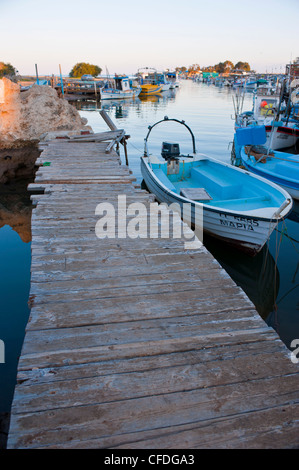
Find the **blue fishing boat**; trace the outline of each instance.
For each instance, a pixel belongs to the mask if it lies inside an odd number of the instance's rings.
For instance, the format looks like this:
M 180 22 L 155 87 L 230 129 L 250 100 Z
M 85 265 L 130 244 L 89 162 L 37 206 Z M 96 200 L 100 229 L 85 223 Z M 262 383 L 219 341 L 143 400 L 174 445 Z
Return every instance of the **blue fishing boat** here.
M 285 190 L 261 177 L 226 163 L 218 161 L 205 155 L 196 153 L 194 135 L 185 122 L 166 117 L 150 127 L 146 137 L 144 155 L 141 159 L 141 171 L 146 185 L 150 192 L 154 193 L 158 201 L 169 205 L 175 203 L 184 209 L 184 204 L 189 204 L 191 208 L 184 220 L 191 228 L 196 227 L 196 207 L 201 208 L 203 215 L 203 232 L 211 235 L 252 254 L 259 252 L 265 244 L 276 226 L 289 212 L 292 206 L 292 198 Z M 191 133 L 193 145 L 193 154 L 180 155 L 179 144 L 175 143 L 163 142 L 161 155 L 149 155 L 147 145 L 150 132 L 158 123 L 174 121 L 184 125 Z
M 299 155 L 270 149 L 265 145 L 267 137 L 265 126 L 255 126 L 241 129 L 236 129 L 234 144 L 235 152 L 237 157 L 244 167 L 255 174 L 263 177 L 277 184 L 283 188 L 295 199 L 299 200 Z

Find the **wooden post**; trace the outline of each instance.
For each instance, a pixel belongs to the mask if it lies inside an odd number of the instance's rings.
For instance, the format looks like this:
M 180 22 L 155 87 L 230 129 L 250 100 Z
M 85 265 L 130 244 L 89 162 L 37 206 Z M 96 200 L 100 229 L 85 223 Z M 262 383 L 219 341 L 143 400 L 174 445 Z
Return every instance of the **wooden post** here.
M 38 86 L 39 84 L 39 80 L 38 73 L 37 64 L 35 64 L 36 76 L 36 82 Z
M 100 114 L 110 129 L 114 131 L 115 130 L 117 130 L 117 127 L 113 122 L 109 116 L 104 110 L 100 110 Z
M 116 126 L 113 122 L 109 116 L 104 110 L 100 110 L 100 114 L 108 126 L 112 131 L 118 130 Z M 128 161 L 127 148 L 126 138 L 129 138 L 129 136 L 124 136 L 120 141 L 120 143 L 124 146 L 124 150 L 126 163 L 127 167 L 129 165 Z
M 126 136 L 124 137 L 122 142 L 124 147 L 124 151 L 126 163 L 127 167 L 129 165 L 128 161 L 127 148 Z
M 64 98 L 64 93 L 63 82 L 61 69 L 61 65 L 59 63 L 60 76 L 61 82 L 61 87 L 62 95 Z

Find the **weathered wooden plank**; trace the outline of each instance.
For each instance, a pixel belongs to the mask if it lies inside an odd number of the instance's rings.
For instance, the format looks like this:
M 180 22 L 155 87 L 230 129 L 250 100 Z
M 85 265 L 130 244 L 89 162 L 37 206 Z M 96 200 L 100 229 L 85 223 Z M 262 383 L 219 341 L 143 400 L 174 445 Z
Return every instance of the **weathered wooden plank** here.
M 184 424 L 197 424 L 202 421 L 263 410 L 283 405 L 290 405 L 298 394 L 294 389 L 298 383 L 298 378 L 294 374 L 282 377 L 254 380 L 220 386 L 157 395 L 83 406 L 73 406 L 69 408 L 55 409 L 20 415 L 14 414 L 12 418 L 14 427 L 18 432 L 17 447 L 30 447 L 68 443 L 72 440 L 85 440 L 118 435 L 124 433 L 157 429 L 165 427 L 165 420 L 169 427 Z M 12 447 L 14 447 L 14 438 L 13 433 L 10 438 Z
M 42 367 L 40 363 L 33 363 L 38 366 L 26 370 L 24 362 L 17 376 L 18 383 L 23 385 L 39 384 L 86 378 L 122 374 L 132 372 L 144 372 L 159 369 L 166 369 L 160 373 L 167 373 L 168 367 L 184 366 L 189 367 L 200 364 L 214 368 L 214 364 L 219 362 L 221 369 L 222 361 L 227 361 L 231 368 L 230 361 L 234 359 L 238 360 L 246 358 L 250 362 L 251 357 L 255 360 L 259 359 L 261 355 L 273 355 L 277 361 L 279 354 L 284 354 L 284 346 L 279 341 L 273 341 L 273 335 L 253 338 L 253 334 L 239 337 L 239 341 L 235 337 L 228 342 L 227 338 L 220 344 L 215 340 L 213 344 L 199 338 L 197 342 L 189 343 L 181 341 L 180 346 L 181 350 L 177 349 L 171 352 L 164 350 L 157 352 L 149 348 L 149 355 L 139 356 L 136 348 L 130 357 L 122 356 L 123 350 L 118 349 L 115 355 L 112 351 L 104 360 L 91 353 L 89 357 L 84 349 L 85 355 L 84 363 L 78 363 L 69 360 L 55 367 Z M 270 365 L 265 366 L 263 370 L 272 370 L 272 376 L 277 370 L 273 360 Z M 295 371 L 290 360 L 284 373 Z M 241 372 L 245 374 L 246 366 Z M 41 355 L 35 355 L 36 360 Z
M 117 130 L 98 133 L 74 136 L 70 136 L 70 138 L 68 142 L 76 141 L 77 142 L 87 142 L 94 141 L 99 142 L 107 140 L 113 140 L 118 137 L 125 132 L 121 129 L 117 129 Z
M 241 349 L 243 344 L 246 346 L 252 344 L 257 345 L 260 341 L 263 344 L 269 341 L 273 343 L 277 348 L 282 348 L 282 357 L 286 358 L 285 348 L 280 341 L 277 345 L 278 340 L 272 329 L 263 326 L 263 328 L 247 330 L 238 330 L 227 332 L 216 333 L 178 338 L 165 338 L 162 340 L 150 340 L 146 342 L 134 342 L 133 337 L 131 343 L 126 343 L 110 345 L 104 345 L 70 350 L 44 351 L 25 354 L 24 349 L 19 361 L 19 370 L 23 371 L 35 369 L 42 369 L 46 368 L 50 370 L 57 367 L 92 364 L 101 361 L 116 361 L 138 357 L 151 357 L 159 355 L 171 354 L 183 351 L 194 352 L 198 350 L 207 350 L 208 352 L 215 348 L 224 347 L 225 345 L 236 346 Z M 221 357 L 221 351 L 218 356 Z
M 218 334 L 220 342 L 222 333 L 232 333 L 241 329 L 248 330 L 248 329 L 257 330 L 261 327 L 254 318 L 250 317 L 238 319 L 221 319 L 214 322 L 202 323 L 196 317 L 190 318 L 186 321 L 181 317 L 154 318 L 153 320 L 147 320 L 131 321 L 119 323 L 97 324 L 92 325 L 87 322 L 87 326 L 78 326 L 66 328 L 48 329 L 41 333 L 42 330 L 35 330 L 27 329 L 26 336 L 23 347 L 23 354 L 39 353 L 43 351 L 51 352 L 60 350 L 62 355 L 66 351 L 74 349 L 78 350 L 86 348 L 105 346 L 112 346 L 118 344 L 130 344 L 133 337 L 135 342 L 143 342 L 145 349 L 148 341 L 162 341 L 165 339 L 174 338 L 178 339 L 194 335 L 199 335 Z
M 59 382 L 52 382 L 50 394 L 48 383 L 32 383 L 28 386 L 25 382 L 17 387 L 18 395 L 14 402 L 13 413 L 26 413 L 29 408 L 32 412 L 36 412 L 54 409 L 71 407 L 75 402 L 77 406 L 84 406 L 96 403 L 107 403 L 115 401 L 134 399 L 142 397 L 166 394 L 182 392 L 209 388 L 210 390 L 216 387 L 235 384 L 236 387 L 250 378 L 255 381 L 263 379 L 267 380 L 274 377 L 281 377 L 281 373 L 275 369 L 275 361 L 280 359 L 281 353 L 266 354 L 262 353 L 258 356 L 236 357 L 233 363 L 224 360 L 205 363 L 200 362 L 200 355 L 197 356 L 198 363 L 189 364 L 189 360 L 182 366 L 170 366 L 166 369 L 157 368 L 137 371 L 124 372 L 119 374 L 97 375 L 85 378 L 74 378 L 65 381 L 61 373 Z M 294 370 L 290 361 L 283 377 L 289 376 Z M 293 377 L 292 385 L 299 384 L 299 378 Z M 261 361 L 265 364 L 263 368 L 258 367 Z M 248 360 L 250 360 L 250 365 L 248 371 Z
M 298 420 L 293 418 L 296 413 L 296 405 L 283 405 L 265 410 L 253 411 L 239 415 L 205 421 L 198 424 L 176 426 L 172 428 L 163 428 L 153 431 L 146 431 L 142 433 L 133 433 L 125 435 L 119 435 L 92 441 L 78 441 L 64 444 L 63 448 L 106 448 L 107 446 L 111 449 L 287 449 L 298 448 L 296 434 L 298 427 Z

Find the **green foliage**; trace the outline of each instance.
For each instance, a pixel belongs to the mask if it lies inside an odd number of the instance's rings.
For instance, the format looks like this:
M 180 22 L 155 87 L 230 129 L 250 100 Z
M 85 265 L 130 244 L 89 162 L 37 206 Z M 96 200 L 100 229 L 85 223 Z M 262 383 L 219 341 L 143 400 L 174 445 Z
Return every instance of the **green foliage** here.
M 3 78 L 4 76 L 9 77 L 14 77 L 16 74 L 16 69 L 9 63 L 0 62 L 0 78 Z
M 234 69 L 237 70 L 245 71 L 247 72 L 251 70 L 250 67 L 250 65 L 246 62 L 239 61 L 237 64 L 236 63 Z
M 202 67 L 202 72 L 210 72 L 227 73 L 239 71 L 244 71 L 248 72 L 251 70 L 250 65 L 246 62 L 239 61 L 238 63 L 234 65 L 231 61 L 227 60 L 225 62 L 221 62 L 213 66 L 209 65 L 211 66 Z M 193 65 L 188 67 L 188 72 L 193 71 L 195 70 L 195 66 Z
M 226 60 L 224 63 L 220 62 L 219 64 L 215 65 L 215 68 L 216 72 L 221 73 L 230 73 L 234 68 L 234 64 L 230 61 Z
M 211 73 L 216 72 L 216 70 L 215 66 L 206 66 L 208 67 L 203 67 L 202 70 L 202 72 L 206 72 Z
M 81 62 L 82 63 L 78 63 L 74 66 L 69 74 L 69 76 L 75 78 L 79 78 L 83 75 L 85 74 L 89 74 L 95 77 L 100 74 L 102 70 L 99 66 L 87 63 Z

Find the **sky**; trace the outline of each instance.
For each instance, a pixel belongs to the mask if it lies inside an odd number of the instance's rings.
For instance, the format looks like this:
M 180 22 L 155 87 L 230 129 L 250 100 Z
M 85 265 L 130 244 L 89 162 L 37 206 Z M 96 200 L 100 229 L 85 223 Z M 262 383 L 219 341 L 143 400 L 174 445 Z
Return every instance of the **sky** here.
M 254 71 L 283 73 L 287 63 L 299 56 L 299 0 L 152 0 L 145 2 L 133 0 L 52 0 L 43 2 L 39 0 L 0 0 L 0 61 L 11 63 L 21 74 L 34 75 L 36 63 L 39 75 L 59 74 L 59 65 L 66 76 L 77 62 L 86 62 L 97 65 L 110 74 L 119 73 L 135 74 L 141 67 L 153 67 L 159 70 L 198 64 L 202 67 L 229 60 L 235 64 L 239 61 L 248 62 Z

